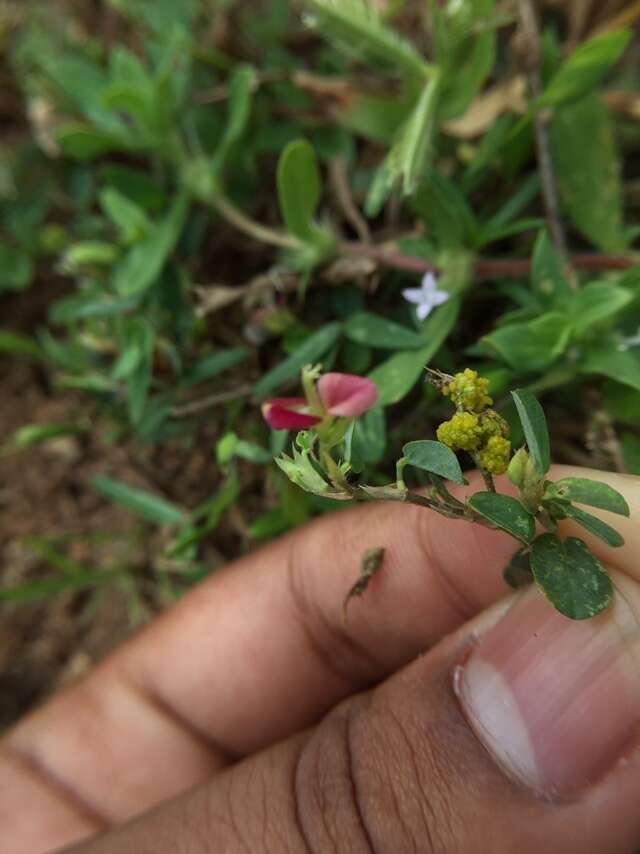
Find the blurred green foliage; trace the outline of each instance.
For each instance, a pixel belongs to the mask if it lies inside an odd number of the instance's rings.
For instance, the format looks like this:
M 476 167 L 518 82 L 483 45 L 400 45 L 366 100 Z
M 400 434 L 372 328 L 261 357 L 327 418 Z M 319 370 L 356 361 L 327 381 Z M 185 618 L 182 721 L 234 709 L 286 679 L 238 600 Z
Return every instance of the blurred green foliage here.
M 63 282 L 63 296 L 47 300 L 48 323 L 36 332 L 13 328 L 7 314 L 0 330 L 0 354 L 39 359 L 47 366 L 58 388 L 79 388 L 122 437 L 159 446 L 170 440 L 194 441 L 212 406 L 229 407 L 215 452 L 224 477 L 205 504 L 188 510 L 102 478 L 95 488 L 133 513 L 176 532 L 167 553 L 198 571 L 198 547 L 243 492 L 243 465 L 265 467 L 263 510 L 251 517 L 248 536 L 259 541 L 283 532 L 331 504 L 292 491 L 269 461 L 286 439 L 269 433 L 259 417 L 259 402 L 273 393 L 291 393 L 302 365 L 311 362 L 369 376 L 379 385 L 381 405 L 358 425 L 359 456 L 372 482 L 404 442 L 424 436 L 442 412 L 420 380 L 426 362 L 451 370 L 470 362 L 490 378 L 499 409 L 514 420 L 506 389 L 518 385 L 547 396 L 552 405 L 552 426 L 577 424 L 576 443 L 589 422 L 593 392 L 620 443 L 628 471 L 640 472 L 640 266 L 632 266 L 637 193 L 625 193 L 625 180 L 637 170 L 638 121 L 611 107 L 610 91 L 638 92 L 637 45 L 628 29 L 607 29 L 569 45 L 560 14 L 542 20 L 542 93 L 519 99 L 504 94 L 507 84 L 527 80 L 514 43 L 518 21 L 494 0 L 375 3 L 368 0 L 261 0 L 251 4 L 229 0 L 111 0 L 102 4 L 102 19 L 89 20 L 79 3 L 46 4 L 25 1 L 2 21 L 2 45 L 20 130 L 5 139 L 0 177 L 0 291 L 8 305 L 13 293 L 30 289 L 40 301 L 52 278 Z M 569 269 L 548 235 L 532 125 L 542 112 L 548 125 L 551 156 L 570 244 L 575 254 L 599 253 L 589 272 Z M 420 264 L 436 266 L 450 299 L 421 322 L 400 291 L 417 283 Z M 20 432 L 15 441 L 20 448 L 75 430 L 71 424 Z M 612 253 L 630 260 L 619 270 Z

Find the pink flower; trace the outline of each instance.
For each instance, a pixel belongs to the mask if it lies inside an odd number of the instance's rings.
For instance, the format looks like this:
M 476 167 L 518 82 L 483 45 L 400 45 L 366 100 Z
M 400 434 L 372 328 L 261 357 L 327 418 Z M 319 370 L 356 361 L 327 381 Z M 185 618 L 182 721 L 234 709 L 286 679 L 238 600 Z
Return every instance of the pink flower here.
M 262 413 L 269 426 L 275 429 L 304 429 L 318 424 L 322 418 L 303 411 L 309 407 L 305 398 L 278 398 L 265 402 L 262 407 Z
M 378 388 L 372 381 L 355 375 L 339 373 L 327 373 L 320 378 L 317 384 L 318 394 L 328 414 L 335 416 L 356 417 L 373 407 L 378 398 Z
M 272 429 L 304 429 L 317 425 L 323 420 L 323 416 L 354 418 L 362 414 L 374 406 L 378 398 L 378 388 L 372 381 L 358 376 L 336 372 L 322 375 L 316 385 L 317 395 L 324 411 L 322 415 L 316 415 L 309 412 L 309 402 L 304 398 L 278 398 L 265 402 L 262 407 L 263 416 Z M 319 405 L 316 399 L 315 409 Z

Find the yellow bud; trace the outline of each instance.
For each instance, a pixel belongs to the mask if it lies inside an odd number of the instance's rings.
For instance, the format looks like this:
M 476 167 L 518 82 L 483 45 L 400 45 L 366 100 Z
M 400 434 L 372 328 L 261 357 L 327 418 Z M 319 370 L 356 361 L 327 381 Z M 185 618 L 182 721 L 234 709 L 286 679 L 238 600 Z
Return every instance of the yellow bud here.
M 511 444 L 509 440 L 501 436 L 491 436 L 486 445 L 481 451 L 478 458 L 481 467 L 490 473 L 496 475 L 503 474 L 508 468 L 511 451 Z
M 480 412 L 493 402 L 487 392 L 489 383 L 487 379 L 478 376 L 477 370 L 467 369 L 457 374 L 442 390 L 443 394 L 450 397 L 458 409 L 467 412 Z
M 454 450 L 474 451 L 480 447 L 483 437 L 483 431 L 477 415 L 469 412 L 458 412 L 449 420 L 438 426 L 437 435 L 438 440 Z

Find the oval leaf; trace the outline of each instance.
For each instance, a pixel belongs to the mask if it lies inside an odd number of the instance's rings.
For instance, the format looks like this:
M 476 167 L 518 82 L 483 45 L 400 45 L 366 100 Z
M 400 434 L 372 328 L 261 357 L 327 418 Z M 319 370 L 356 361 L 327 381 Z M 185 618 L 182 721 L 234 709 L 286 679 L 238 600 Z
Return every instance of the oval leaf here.
M 590 551 L 582 540 L 575 538 L 569 538 L 563 541 L 551 534 L 543 534 L 535 540 L 532 547 L 531 564 L 535 579 L 542 591 L 558 611 L 571 619 L 577 620 L 590 618 L 598 614 L 610 604 L 613 592 L 611 582 L 605 568 Z
M 623 222 L 623 188 L 620 176 L 620 157 L 616 146 L 613 123 L 608 109 L 597 94 L 593 93 L 556 111 L 551 126 L 551 148 L 560 196 L 565 212 L 578 230 L 597 247 L 605 252 L 616 253 L 624 250 L 626 245 Z M 589 145 L 584 144 L 587 138 L 591 141 Z
M 615 548 L 623 546 L 625 541 L 622 535 L 612 527 L 597 517 L 589 513 L 571 505 L 567 505 L 563 510 L 566 516 L 571 518 L 591 533 L 603 541 L 608 545 Z
M 523 542 L 528 543 L 532 540 L 535 534 L 535 522 L 533 516 L 527 512 L 520 502 L 516 499 L 506 495 L 490 492 L 477 492 L 467 500 L 467 504 L 480 515 L 492 522 L 499 528 L 510 534 Z
M 315 234 L 313 219 L 321 194 L 321 180 L 314 150 L 310 143 L 305 138 L 293 141 L 286 146 L 279 160 L 277 170 L 277 185 L 281 212 L 288 230 L 294 235 L 304 241 L 312 241 Z
M 453 451 L 441 442 L 430 440 L 408 442 L 403 446 L 403 454 L 409 464 L 415 467 L 438 475 L 459 484 L 464 484 L 465 482 L 459 462 Z
M 349 317 L 344 326 L 345 335 L 353 341 L 376 348 L 403 350 L 425 348 L 425 341 L 423 336 L 397 323 L 367 312 L 357 312 Z
M 555 498 L 568 501 L 572 501 L 628 517 L 630 513 L 629 505 L 622 495 L 606 483 L 585 478 L 570 477 L 561 479 L 547 486 L 547 494 Z
M 531 392 L 524 390 L 515 390 L 512 394 L 522 425 L 528 448 L 539 474 L 546 474 L 550 467 L 550 444 L 547 424 L 543 409 L 537 399 Z

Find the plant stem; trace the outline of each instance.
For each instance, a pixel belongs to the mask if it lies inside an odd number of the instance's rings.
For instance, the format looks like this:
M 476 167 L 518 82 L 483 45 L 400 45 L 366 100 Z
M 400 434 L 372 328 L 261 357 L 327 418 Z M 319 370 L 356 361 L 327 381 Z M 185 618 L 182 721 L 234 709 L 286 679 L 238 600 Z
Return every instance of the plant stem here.
M 430 478 L 434 490 L 443 500 L 446 504 L 454 509 L 464 511 L 466 506 L 451 494 L 442 479 L 435 477 Z
M 180 405 L 173 407 L 170 412 L 171 417 L 178 418 L 192 415 L 217 405 L 235 400 L 243 397 L 247 397 L 253 392 L 253 384 L 248 384 L 236 387 L 225 392 L 220 392 Z
M 343 254 L 370 258 L 383 266 L 418 274 L 429 272 L 439 274 L 443 272 L 441 267 L 434 263 L 415 256 L 406 255 L 383 246 L 366 245 L 355 242 L 343 242 L 339 248 Z M 481 280 L 507 277 L 508 278 L 526 275 L 531 272 L 531 260 L 527 258 L 479 258 L 474 263 L 472 269 L 474 278 Z M 575 269 L 594 272 L 612 270 L 626 270 L 638 263 L 631 257 L 601 253 L 584 253 L 570 256 L 570 262 Z
M 300 244 L 298 240 L 285 233 L 274 230 L 255 221 L 246 215 L 225 196 L 221 194 L 216 194 L 211 199 L 212 206 L 220 213 L 222 217 L 239 230 L 260 242 L 288 249 L 294 249 L 299 248 Z
M 495 493 L 496 489 L 494 481 L 491 473 L 480 467 L 480 471 L 485 485 L 488 491 Z

